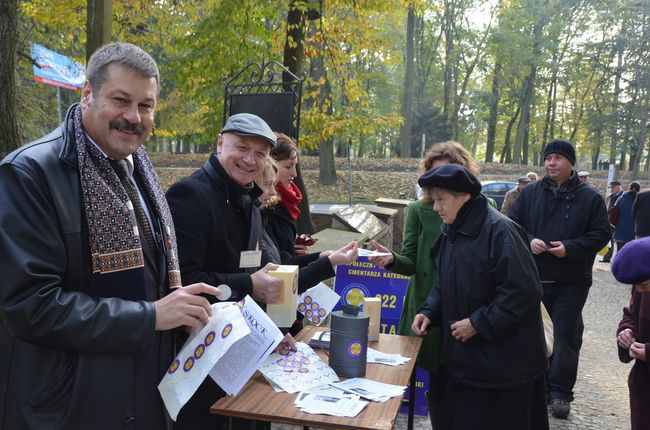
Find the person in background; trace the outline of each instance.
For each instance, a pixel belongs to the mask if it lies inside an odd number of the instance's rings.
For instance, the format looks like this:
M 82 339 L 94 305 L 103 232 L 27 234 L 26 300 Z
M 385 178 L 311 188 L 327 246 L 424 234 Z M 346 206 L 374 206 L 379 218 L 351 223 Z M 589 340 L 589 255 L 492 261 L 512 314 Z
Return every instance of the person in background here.
M 650 236 L 630 242 L 616 254 L 611 268 L 613 276 L 620 282 L 632 285 L 630 302 L 623 310 L 623 315 L 617 330 L 617 341 L 619 360 L 624 363 L 634 360 L 634 364 L 630 372 L 628 382 L 630 401 L 631 430 L 644 430 L 650 428 L 650 411 L 647 407 L 650 403 L 650 319 L 646 316 L 650 315 L 650 269 Z
M 433 202 L 428 194 L 423 193 L 422 198 L 409 205 L 404 228 L 404 237 L 401 255 L 392 252 L 390 256 L 382 257 L 371 257 L 369 261 L 390 271 L 411 277 L 406 292 L 398 330 L 398 335 L 413 336 L 411 324 L 417 312 L 422 306 L 429 292 L 438 279 L 438 274 L 430 258 L 430 251 L 440 234 L 442 221 L 439 215 L 433 211 Z M 440 351 L 441 337 L 439 325 L 432 325 L 424 337 L 417 365 L 429 372 L 429 390 L 427 394 L 429 413 L 433 429 L 442 429 L 442 406 L 447 380 L 446 366 L 440 362 Z M 457 142 L 448 141 L 436 144 L 426 153 L 421 165 L 422 174 L 434 168 L 449 163 L 463 165 L 478 177 L 479 168 L 468 151 Z M 373 240 L 372 245 L 378 251 L 391 252 L 377 242 Z
M 538 175 L 534 172 L 530 171 L 532 172 L 529 172 L 525 175 L 532 181 L 530 182 L 534 182 L 538 180 Z
M 297 176 L 298 150 L 295 141 L 290 137 L 281 133 L 276 133 L 278 143 L 269 155 L 274 159 L 278 168 L 278 177 L 276 189 L 280 203 L 265 211 L 265 220 L 267 232 L 274 242 L 285 260 L 291 259 L 297 255 L 307 255 L 307 246 L 303 244 L 296 244 L 296 221 L 300 212 L 298 205 L 302 200 L 302 195 L 294 180 Z M 317 253 L 314 257 L 319 257 Z
M 616 202 L 623 194 L 621 187 L 621 182 L 614 180 L 609 183 L 610 194 L 607 195 L 606 200 L 607 209 L 609 218 L 612 218 L 612 212 Z M 615 244 L 613 237 L 610 241 L 610 245 L 607 252 L 599 262 L 610 263 L 614 250 Z M 613 232 L 616 226 L 612 226 Z
M 554 328 L 554 345 L 548 377 L 548 386 L 551 411 L 554 417 L 564 419 L 568 417 L 573 399 L 573 388 L 576 382 L 578 365 L 584 327 L 582 317 L 582 311 L 592 283 L 592 269 L 596 254 L 610 240 L 611 234 L 604 200 L 594 187 L 579 180 L 573 168 L 576 160 L 575 149 L 569 141 L 554 140 L 545 147 L 543 154 L 546 176 L 521 190 L 520 195 L 509 212 L 509 216 L 527 231 L 530 249 L 537 267 L 544 291 L 543 302 L 551 317 Z
M 507 214 L 510 208 L 519 195 L 520 190 L 522 189 L 532 181 L 528 176 L 523 176 L 518 179 L 518 182 L 516 187 L 506 193 L 504 197 L 504 201 L 501 208 L 501 213 L 508 215 Z
M 588 171 L 580 171 L 578 174 L 579 179 L 583 182 L 588 183 L 588 181 L 590 174 Z
M 635 238 L 640 238 L 650 236 L 650 190 L 643 190 L 638 193 L 634 203 L 632 211 L 635 222 Z
M 2 281 L 0 295 L 0 429 L 170 429 L 172 424 L 157 388 L 175 355 L 174 328 L 194 327 L 207 322 L 211 314 L 210 302 L 200 294 L 211 296 L 221 293 L 217 288 L 200 283 L 182 288 L 172 219 L 159 180 L 143 146 L 152 130 L 160 86 L 159 69 L 151 56 L 137 46 L 125 43 L 113 43 L 100 47 L 88 60 L 80 103 L 71 105 L 61 125 L 47 136 L 14 151 L 0 163 L 0 277 Z
M 548 429 L 544 376 L 547 365 L 546 352 L 540 308 L 542 289 L 535 264 L 528 248 L 526 233 L 520 226 L 491 207 L 481 193 L 481 183 L 467 168 L 453 164 L 446 164 L 422 174 L 418 182 L 433 201 L 433 208 L 442 218 L 443 230 L 431 251 L 431 257 L 439 275 L 438 281 L 413 319 L 412 330 L 417 335 L 425 334 L 431 325 L 442 327 L 449 381 L 443 405 L 443 428 L 458 430 L 498 429 L 503 430 Z
M 628 191 L 624 192 L 622 196 L 618 198 L 614 206 L 615 218 L 615 229 L 613 234 L 613 238 L 616 244 L 618 250 L 622 249 L 624 245 L 635 238 L 635 222 L 632 210 L 634 204 L 638 193 L 640 190 L 640 184 L 637 182 L 631 182 L 628 187 Z

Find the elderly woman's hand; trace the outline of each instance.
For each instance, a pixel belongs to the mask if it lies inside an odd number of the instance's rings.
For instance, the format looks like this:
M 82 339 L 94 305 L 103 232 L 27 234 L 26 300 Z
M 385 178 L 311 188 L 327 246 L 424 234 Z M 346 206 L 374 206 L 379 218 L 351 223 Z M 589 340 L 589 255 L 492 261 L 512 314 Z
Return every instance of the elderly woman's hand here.
M 428 328 L 431 322 L 429 318 L 423 314 L 417 314 L 414 318 L 412 324 L 412 331 L 417 335 L 424 335 L 428 332 Z
M 465 342 L 471 338 L 478 333 L 471 323 L 468 317 L 464 319 L 454 323 L 450 326 L 452 335 L 457 341 Z

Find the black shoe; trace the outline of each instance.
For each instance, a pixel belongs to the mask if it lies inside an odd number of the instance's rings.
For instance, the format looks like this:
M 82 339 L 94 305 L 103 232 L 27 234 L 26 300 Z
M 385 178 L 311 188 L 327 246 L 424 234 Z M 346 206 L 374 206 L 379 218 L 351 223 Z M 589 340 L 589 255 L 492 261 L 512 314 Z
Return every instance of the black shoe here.
M 570 412 L 571 407 L 569 401 L 564 399 L 552 399 L 551 404 L 551 408 L 552 416 L 559 419 L 567 419 Z
M 610 259 L 603 259 L 599 260 L 599 262 L 604 263 L 610 263 Z

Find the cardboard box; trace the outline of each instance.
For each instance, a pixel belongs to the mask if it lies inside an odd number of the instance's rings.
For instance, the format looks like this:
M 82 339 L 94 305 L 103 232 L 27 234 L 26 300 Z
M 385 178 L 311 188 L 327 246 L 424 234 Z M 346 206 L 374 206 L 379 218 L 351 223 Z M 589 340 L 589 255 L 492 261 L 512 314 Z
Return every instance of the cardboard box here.
M 363 303 L 363 312 L 369 315 L 368 342 L 378 341 L 379 337 L 379 333 L 381 317 L 381 299 L 377 297 L 365 297 Z
M 280 302 L 275 304 L 267 304 L 266 309 L 266 313 L 275 324 L 279 327 L 291 327 L 296 319 L 298 291 L 298 278 L 299 266 L 295 265 L 281 265 L 275 270 L 268 271 L 269 275 L 282 280 L 283 284 L 280 296 Z

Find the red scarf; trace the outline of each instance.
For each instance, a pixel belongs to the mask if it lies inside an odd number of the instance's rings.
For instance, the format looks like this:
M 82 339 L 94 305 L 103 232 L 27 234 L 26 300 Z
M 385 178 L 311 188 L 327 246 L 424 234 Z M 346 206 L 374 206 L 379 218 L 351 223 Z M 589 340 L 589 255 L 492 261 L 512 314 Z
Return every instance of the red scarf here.
M 298 205 L 302 200 L 302 195 L 298 187 L 292 181 L 288 188 L 281 183 L 277 182 L 276 189 L 280 197 L 280 204 L 289 214 L 293 221 L 296 221 L 298 216 L 300 212 Z

